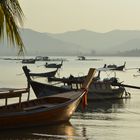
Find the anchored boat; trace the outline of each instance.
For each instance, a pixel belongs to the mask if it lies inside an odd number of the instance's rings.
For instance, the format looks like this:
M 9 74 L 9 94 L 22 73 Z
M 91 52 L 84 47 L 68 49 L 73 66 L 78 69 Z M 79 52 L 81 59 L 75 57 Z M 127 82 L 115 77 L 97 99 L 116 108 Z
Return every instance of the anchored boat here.
M 1 89 L 0 92 L 0 99 L 5 99 L 5 104 L 1 106 L 0 107 L 0 129 L 15 128 L 22 127 L 26 127 L 40 125 L 47 125 L 60 123 L 65 122 L 69 120 L 79 104 L 82 98 L 87 96 L 86 95 L 87 89 L 93 77 L 93 75 L 95 71 L 94 69 L 90 69 L 88 78 L 87 79 L 82 89 L 75 91 L 68 91 L 58 94 L 54 96 L 46 96 L 39 98 L 30 100 L 29 97 L 30 93 L 29 86 L 29 84 L 27 88 L 23 89 L 17 89 L 19 90 L 13 89 Z M 19 98 L 18 102 L 10 104 L 9 103 L 9 98 L 15 98 L 19 97 Z M 28 93 L 28 97 L 26 101 L 22 101 L 22 94 L 24 93 Z M 38 90 L 38 94 L 39 94 L 43 93 L 44 95 L 48 93 L 42 89 Z
M 26 73 L 27 78 L 31 85 L 35 93 L 38 98 L 41 97 L 55 95 L 62 92 L 67 91 L 75 91 L 81 89 L 82 86 L 86 77 L 86 76 L 77 77 L 71 76 L 67 78 L 63 78 L 49 77 L 48 80 L 50 82 L 56 82 L 63 83 L 63 86 L 56 86 L 49 84 L 42 83 L 35 81 L 31 80 L 31 78 L 28 73 L 29 70 L 26 70 L 25 75 Z M 88 92 L 87 99 L 90 100 L 107 99 L 115 99 L 126 98 L 130 97 L 130 93 L 126 92 L 125 88 L 124 86 L 116 85 L 119 83 L 116 77 L 113 77 L 109 79 L 106 79 L 100 80 L 100 72 L 99 70 L 98 76 L 93 78 L 93 79 L 89 87 Z M 46 91 L 44 92 L 38 92 L 41 90 Z M 113 84 L 114 82 L 115 84 L 115 85 Z

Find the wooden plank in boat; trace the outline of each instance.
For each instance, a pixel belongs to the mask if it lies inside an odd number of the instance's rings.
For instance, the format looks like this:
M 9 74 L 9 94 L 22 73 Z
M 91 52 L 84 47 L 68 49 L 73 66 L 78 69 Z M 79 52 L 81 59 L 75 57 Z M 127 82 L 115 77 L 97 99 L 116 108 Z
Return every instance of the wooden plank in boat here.
M 55 104 L 44 104 L 46 105 L 41 105 L 29 107 L 24 108 L 23 110 L 25 111 L 29 111 L 43 108 L 47 108 L 52 107 L 57 105 Z
M 28 89 L 11 89 L 5 88 L 1 88 L 0 91 L 0 99 L 7 98 L 20 97 L 23 93 L 27 93 L 28 91 Z

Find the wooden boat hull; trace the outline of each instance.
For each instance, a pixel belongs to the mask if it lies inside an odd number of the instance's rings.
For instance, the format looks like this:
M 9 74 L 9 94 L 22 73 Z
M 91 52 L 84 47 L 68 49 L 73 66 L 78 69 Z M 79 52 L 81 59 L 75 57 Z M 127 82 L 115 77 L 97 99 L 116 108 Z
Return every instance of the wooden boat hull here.
M 123 71 L 125 67 L 126 63 L 126 62 L 123 63 L 125 64 L 120 66 L 114 65 L 108 65 L 107 68 L 111 68 L 109 69 L 114 70 Z M 105 66 L 103 67 L 106 67 L 106 63 Z
M 61 68 L 62 65 L 60 64 L 56 65 L 45 65 L 46 68 Z
M 23 59 L 22 62 L 24 64 L 34 64 L 36 60 L 34 59 Z
M 0 97 L 1 99 L 5 99 L 6 103 L 2 106 L 0 108 L 0 129 L 14 128 L 21 127 L 26 127 L 38 125 L 48 125 L 55 124 L 68 121 L 74 112 L 77 108 L 82 98 L 83 98 L 83 108 L 87 104 L 86 99 L 87 90 L 93 78 L 95 73 L 95 69 L 90 69 L 87 77 L 85 81 L 81 90 L 75 91 L 69 91 L 49 96 L 50 97 L 46 96 L 42 98 L 39 98 L 32 100 L 27 99 L 27 101 L 21 102 L 21 95 L 20 97 L 19 95 L 19 101 L 18 103 L 10 104 L 10 106 L 7 102 L 8 98 L 10 98 L 17 97 L 17 93 L 19 93 L 19 92 L 15 92 L 15 93 L 13 97 L 12 95 L 14 92 L 12 92 L 12 91 L 4 93 Z M 38 91 L 36 92 L 43 92 L 45 96 L 45 92 L 43 88 L 44 84 L 38 83 L 37 90 L 39 86 L 40 87 Z M 31 80 L 29 77 L 29 69 L 28 71 L 27 67 L 23 67 L 23 71 L 24 69 L 28 74 L 28 80 Z M 29 93 L 29 84 L 33 85 L 32 83 L 34 82 L 30 81 L 31 83 L 28 83 L 28 90 L 24 90 L 25 91 Z M 19 94 L 22 95 L 23 91 Z
M 20 111 L 14 112 L 14 111 L 9 113 L 7 112 L 0 113 L 0 129 L 13 128 L 22 127 L 26 127 L 38 125 L 48 125 L 60 123 L 68 121 L 76 109 L 80 102 L 82 97 L 83 97 L 84 93 L 83 93 L 79 95 L 74 99 L 52 107 L 45 107 L 45 106 L 41 108 L 36 109 L 32 108 L 34 109 L 25 110 L 27 109 Z M 58 99 L 60 96 L 59 94 Z
M 125 66 L 123 65 L 124 66 L 119 66 L 113 69 L 114 70 L 123 71 L 123 70 Z
M 62 67 L 63 63 L 63 61 L 61 61 L 61 64 L 57 64 L 53 63 L 51 64 L 46 63 L 45 66 L 47 68 L 57 68 L 58 69 Z
M 125 90 L 126 89 L 122 87 L 111 89 L 106 88 L 108 87 L 104 87 L 108 85 L 107 84 L 101 83 L 99 84 L 95 82 L 96 83 L 91 84 L 88 91 L 87 99 L 90 100 L 112 99 L 119 99 L 123 97 Z M 48 96 L 57 95 L 58 93 L 67 92 L 65 91 L 70 91 L 73 89 L 59 87 L 55 86 L 47 85 L 48 84 L 43 84 L 43 83 L 39 85 L 38 82 L 32 81 L 30 82 L 32 83 L 30 83 L 37 98 L 44 97 L 44 96 Z M 45 92 L 40 92 L 40 90 L 42 90 Z
M 92 100 L 107 99 L 117 99 L 122 98 L 125 92 L 125 88 L 120 86 L 114 86 L 116 87 L 111 86 L 111 81 L 103 81 L 105 82 L 101 81 L 96 81 L 98 82 L 94 82 L 90 85 L 88 95 L 88 100 Z
M 35 81 L 30 81 L 30 84 L 37 98 L 48 96 L 56 95 L 61 93 L 66 92 L 66 95 L 68 91 L 71 91 L 71 89 L 63 88 L 59 87 L 46 84 L 37 82 Z
M 54 77 L 57 72 L 58 68 L 57 70 L 49 72 L 43 73 L 30 73 L 30 76 L 37 77 Z
M 103 90 L 105 91 L 98 91 L 100 90 L 96 91 L 92 90 L 91 92 L 89 89 L 88 96 L 88 100 L 97 100 L 112 99 L 119 99 L 123 98 L 124 93 L 125 89 L 123 88 L 118 88 L 120 89 L 115 89 L 108 91 Z

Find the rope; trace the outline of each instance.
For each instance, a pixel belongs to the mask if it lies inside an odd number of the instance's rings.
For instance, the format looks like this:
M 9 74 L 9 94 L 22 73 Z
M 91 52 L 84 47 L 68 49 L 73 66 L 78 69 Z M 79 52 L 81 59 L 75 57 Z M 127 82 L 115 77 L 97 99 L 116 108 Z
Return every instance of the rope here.
M 133 114 L 140 115 L 140 112 L 128 111 L 130 110 L 125 109 L 126 112 Z

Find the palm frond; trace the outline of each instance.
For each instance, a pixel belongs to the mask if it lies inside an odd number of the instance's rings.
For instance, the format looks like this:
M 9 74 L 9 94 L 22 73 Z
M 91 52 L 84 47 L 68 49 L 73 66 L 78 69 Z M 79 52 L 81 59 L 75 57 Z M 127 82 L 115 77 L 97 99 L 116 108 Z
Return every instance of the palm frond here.
M 3 18 L 0 21 L 0 37 L 1 39 L 4 34 L 4 27 L 5 29 L 7 38 L 10 43 L 14 45 L 12 46 L 18 46 L 19 53 L 23 53 L 24 51 L 24 44 L 22 40 L 20 35 L 19 26 L 23 25 L 23 19 L 24 15 L 20 6 L 18 0 L 2 0 L 2 2 L 0 4 L 0 16 L 2 15 Z
M 1 5 L 0 6 L 0 41 L 3 41 L 4 37 L 4 14 L 2 10 Z

